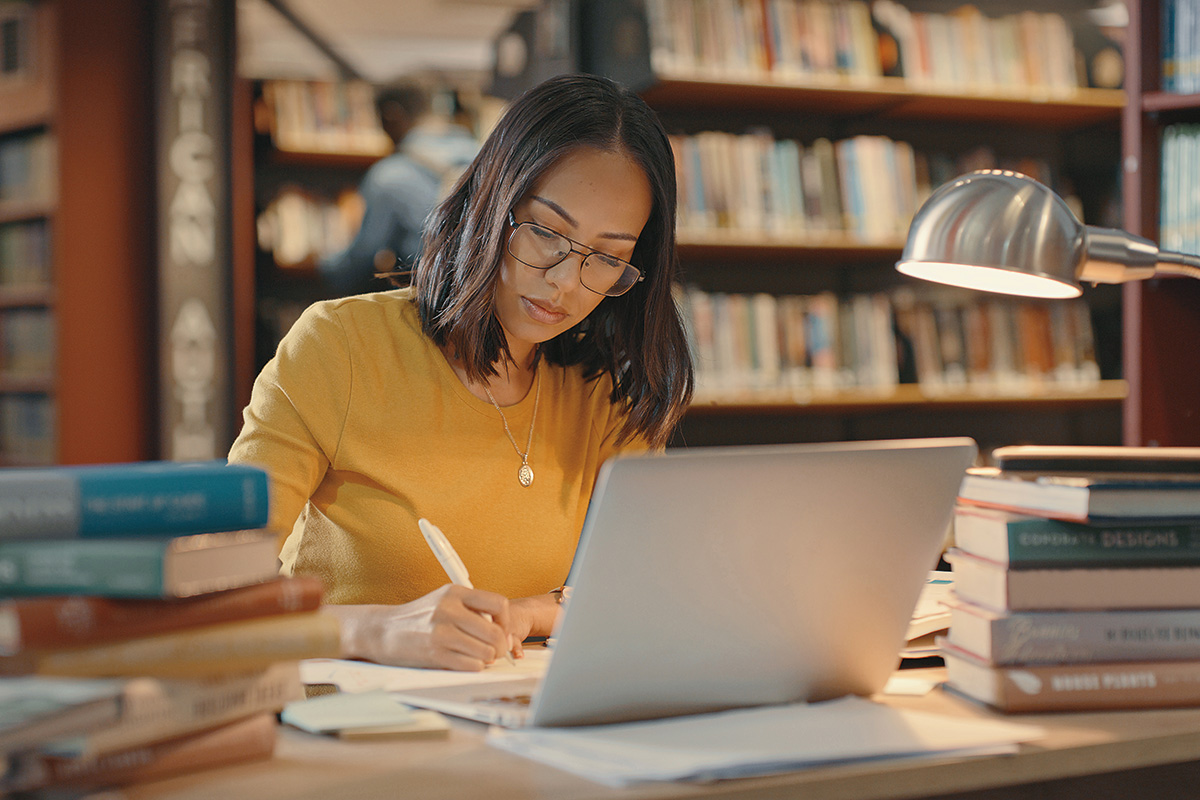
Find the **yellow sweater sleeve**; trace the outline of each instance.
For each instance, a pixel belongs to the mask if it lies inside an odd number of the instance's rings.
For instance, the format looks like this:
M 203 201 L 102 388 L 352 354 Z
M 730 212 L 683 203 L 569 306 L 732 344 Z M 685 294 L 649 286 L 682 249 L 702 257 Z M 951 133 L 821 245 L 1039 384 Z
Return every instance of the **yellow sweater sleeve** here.
M 281 545 L 324 476 L 337 451 L 351 384 L 351 363 L 344 345 L 346 338 L 338 320 L 319 305 L 308 308 L 281 343 L 276 354 L 256 379 L 249 404 L 243 411 L 243 429 L 231 448 L 228 461 L 259 465 L 271 474 L 270 529 L 279 536 Z

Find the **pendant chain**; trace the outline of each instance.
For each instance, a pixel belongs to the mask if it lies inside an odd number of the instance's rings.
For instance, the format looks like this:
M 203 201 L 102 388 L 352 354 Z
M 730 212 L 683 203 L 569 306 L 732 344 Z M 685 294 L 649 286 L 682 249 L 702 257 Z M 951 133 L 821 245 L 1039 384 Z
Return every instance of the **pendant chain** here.
M 526 487 L 530 486 L 533 481 L 533 472 L 528 463 L 528 459 L 531 452 L 532 440 L 540 398 L 541 372 L 538 370 L 534 405 L 525 452 L 521 451 L 509 427 L 506 416 L 500 406 L 496 401 L 485 383 L 484 390 L 489 400 L 499 413 L 501 417 L 505 432 L 515 450 L 522 460 L 522 464 L 518 472 L 518 479 L 521 484 Z

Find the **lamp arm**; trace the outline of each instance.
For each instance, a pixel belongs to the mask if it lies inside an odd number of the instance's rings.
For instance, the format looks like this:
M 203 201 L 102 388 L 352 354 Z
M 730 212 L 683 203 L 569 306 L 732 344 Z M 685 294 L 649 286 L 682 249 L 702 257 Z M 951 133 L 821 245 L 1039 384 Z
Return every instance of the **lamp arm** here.
M 1169 251 L 1159 251 L 1156 272 L 1162 274 L 1180 275 L 1200 279 L 1200 257 Z
M 1118 229 L 1085 226 L 1085 258 L 1078 270 L 1077 279 L 1082 282 L 1117 284 L 1165 275 L 1180 275 L 1200 279 L 1200 257 L 1159 249 L 1152 241 Z

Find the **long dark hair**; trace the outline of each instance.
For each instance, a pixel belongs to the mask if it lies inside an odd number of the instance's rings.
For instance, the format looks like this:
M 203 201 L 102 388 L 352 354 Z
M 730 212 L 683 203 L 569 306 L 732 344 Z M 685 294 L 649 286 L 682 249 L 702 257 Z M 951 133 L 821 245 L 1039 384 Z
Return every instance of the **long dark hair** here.
M 605 298 L 582 323 L 541 345 L 538 355 L 563 366 L 581 364 L 588 379 L 609 372 L 613 383 L 611 402 L 624 406 L 628 417 L 618 436 L 621 442 L 640 434 L 657 448 L 665 445 L 691 398 L 694 372 L 672 291 L 678 265 L 675 246 L 676 188 L 674 161 L 667 135 L 656 115 L 638 95 L 608 79 L 587 75 L 562 75 L 543 82 L 513 101 L 473 161 L 427 222 L 421 256 L 412 276 L 424 331 L 441 346 L 449 346 L 462 360 L 467 376 L 480 382 L 496 374 L 500 358 L 511 358 L 504 333 L 494 313 L 494 287 L 503 259 L 508 214 L 558 160 L 581 145 L 627 154 L 641 166 L 651 185 L 652 211 L 630 259 L 646 276 L 623 296 Z

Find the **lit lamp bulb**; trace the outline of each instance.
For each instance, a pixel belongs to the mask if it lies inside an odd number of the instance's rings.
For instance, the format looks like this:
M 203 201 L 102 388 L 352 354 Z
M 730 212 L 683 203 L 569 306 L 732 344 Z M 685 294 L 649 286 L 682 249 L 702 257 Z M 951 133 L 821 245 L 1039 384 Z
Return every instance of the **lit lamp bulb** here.
M 1200 258 L 1161 250 L 1153 242 L 1117 229 L 1083 225 L 1060 197 L 1044 185 L 1020 173 L 1006 170 L 981 170 L 960 177 L 938 188 L 915 214 L 897 270 L 906 275 L 949 285 L 1004 294 L 1061 299 L 1081 296 L 1081 282 L 1118 284 L 1169 273 L 1200 278 Z

